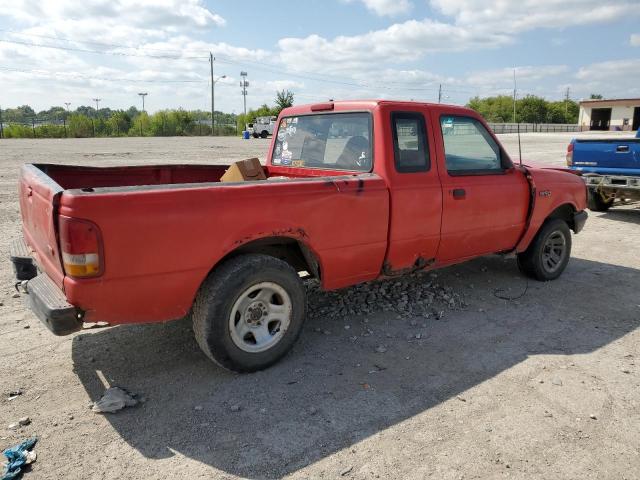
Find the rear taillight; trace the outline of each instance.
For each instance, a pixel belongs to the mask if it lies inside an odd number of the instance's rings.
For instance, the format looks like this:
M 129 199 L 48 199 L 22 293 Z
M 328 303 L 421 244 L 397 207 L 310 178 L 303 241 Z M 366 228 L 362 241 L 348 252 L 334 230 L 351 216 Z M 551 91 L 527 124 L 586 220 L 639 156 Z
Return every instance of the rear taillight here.
M 573 158 L 574 144 L 570 143 L 567 148 L 566 161 L 567 166 L 571 167 L 573 164 Z
M 60 237 L 62 257 L 65 273 L 70 276 L 80 278 L 95 277 L 103 274 L 103 259 L 102 238 L 98 227 L 90 221 L 77 219 L 64 216 L 59 216 Z

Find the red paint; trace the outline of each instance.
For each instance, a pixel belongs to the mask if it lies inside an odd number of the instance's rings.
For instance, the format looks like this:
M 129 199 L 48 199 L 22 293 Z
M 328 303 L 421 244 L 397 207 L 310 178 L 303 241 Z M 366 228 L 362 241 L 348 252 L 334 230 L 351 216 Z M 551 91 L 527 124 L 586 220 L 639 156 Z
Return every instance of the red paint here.
M 384 263 L 393 272 L 413 267 L 419 259 L 433 262 L 432 269 L 492 252 L 525 249 L 546 217 L 559 206 L 567 203 L 578 212 L 586 208 L 586 190 L 580 178 L 564 172 L 534 168 L 528 169 L 538 190 L 551 190 L 552 196 L 537 198 L 527 231 L 527 217 L 531 196 L 524 169 L 513 166 L 500 175 L 451 176 L 446 169 L 439 115 L 464 115 L 483 120 L 474 112 L 462 107 L 387 101 L 332 102 L 332 111 L 368 111 L 373 114 L 374 172 L 357 175 L 348 172 L 266 165 L 267 176 L 286 176 L 292 180 L 225 184 L 217 183 L 225 168 L 218 166 L 166 166 L 98 168 L 59 166 L 44 166 L 47 176 L 31 164 L 23 167 L 20 188 L 24 235 L 45 272 L 63 288 L 69 302 L 87 311 L 85 320 L 124 323 L 166 321 L 186 315 L 199 287 L 210 271 L 227 255 L 252 240 L 269 237 L 291 237 L 306 246 L 319 263 L 324 289 L 334 289 L 381 277 Z M 59 258 L 58 215 L 87 220 L 97 225 L 102 236 L 105 272 L 97 278 L 75 279 L 64 275 Z M 431 162 L 429 172 L 399 173 L 395 170 L 390 117 L 392 111 L 423 113 Z M 289 107 L 280 116 L 310 114 L 318 105 Z M 453 190 L 464 189 L 464 196 L 454 197 Z

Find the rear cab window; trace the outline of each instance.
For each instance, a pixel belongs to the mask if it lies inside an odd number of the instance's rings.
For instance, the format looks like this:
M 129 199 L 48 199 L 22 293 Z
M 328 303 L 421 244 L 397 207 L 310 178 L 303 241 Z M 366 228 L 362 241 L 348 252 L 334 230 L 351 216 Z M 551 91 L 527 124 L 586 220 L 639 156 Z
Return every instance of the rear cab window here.
M 445 156 L 446 167 L 449 174 L 454 175 L 486 174 L 499 173 L 504 171 L 501 149 L 481 122 L 471 117 L 448 115 L 442 115 L 440 120 Z
M 396 171 L 403 173 L 424 172 L 430 170 L 430 160 L 426 134 L 425 121 L 423 115 L 417 112 L 392 112 L 391 117 L 392 131 L 394 146 L 394 160 Z
M 280 120 L 272 153 L 271 165 L 278 166 L 369 172 L 373 167 L 372 148 L 372 127 L 371 114 L 367 112 L 349 112 L 347 113 L 315 114 L 284 117 Z

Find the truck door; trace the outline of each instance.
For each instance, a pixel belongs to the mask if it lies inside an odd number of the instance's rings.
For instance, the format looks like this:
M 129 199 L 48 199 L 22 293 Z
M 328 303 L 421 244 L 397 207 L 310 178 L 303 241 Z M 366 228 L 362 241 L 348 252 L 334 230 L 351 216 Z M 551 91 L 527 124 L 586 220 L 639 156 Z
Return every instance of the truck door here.
M 530 197 L 529 185 L 523 173 L 514 168 L 506 153 L 481 121 L 471 116 L 463 116 L 441 110 L 432 112 L 432 121 L 438 132 L 436 143 L 438 154 L 443 192 L 443 213 L 441 242 L 437 257 L 439 261 L 446 262 L 494 252 L 510 250 L 514 247 L 524 230 Z
M 387 274 L 425 265 L 434 261 L 440 239 L 440 226 L 442 210 L 442 193 L 435 158 L 432 133 L 427 123 L 428 119 L 418 106 L 417 110 L 404 111 L 385 111 L 385 124 L 389 126 L 383 138 L 393 140 L 386 150 L 392 161 L 385 162 L 386 173 L 391 189 L 389 237 L 389 244 L 383 272 Z

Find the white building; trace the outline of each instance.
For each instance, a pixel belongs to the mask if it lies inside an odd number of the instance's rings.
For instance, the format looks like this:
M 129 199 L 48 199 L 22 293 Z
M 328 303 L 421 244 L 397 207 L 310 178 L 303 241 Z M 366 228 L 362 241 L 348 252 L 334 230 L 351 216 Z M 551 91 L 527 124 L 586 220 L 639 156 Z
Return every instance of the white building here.
M 634 99 L 596 100 L 585 100 L 580 102 L 579 119 L 579 124 L 582 130 L 637 130 L 640 126 L 640 98 Z

